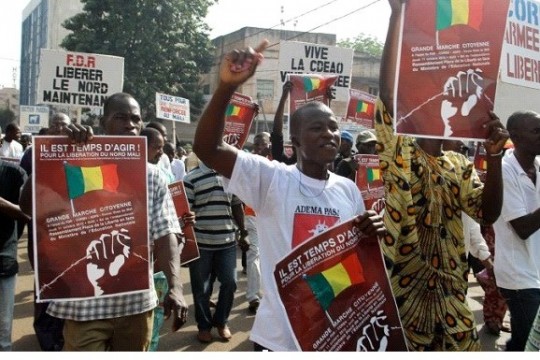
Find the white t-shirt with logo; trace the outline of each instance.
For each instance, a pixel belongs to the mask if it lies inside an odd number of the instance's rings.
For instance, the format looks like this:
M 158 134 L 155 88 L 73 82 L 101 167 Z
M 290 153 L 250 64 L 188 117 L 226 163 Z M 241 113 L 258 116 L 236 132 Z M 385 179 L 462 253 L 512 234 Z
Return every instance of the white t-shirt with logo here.
M 273 351 L 285 351 L 298 350 L 286 313 L 279 299 L 279 295 L 273 274 L 276 264 L 300 243 L 338 223 L 346 221 L 357 215 L 364 213 L 365 209 L 361 195 L 356 185 L 350 180 L 330 172 L 327 181 L 310 178 L 300 172 L 295 165 L 287 165 L 255 155 L 240 151 L 230 180 L 224 179 L 226 191 L 234 193 L 257 213 L 257 230 L 259 238 L 262 292 L 263 296 L 250 336 L 251 340 Z

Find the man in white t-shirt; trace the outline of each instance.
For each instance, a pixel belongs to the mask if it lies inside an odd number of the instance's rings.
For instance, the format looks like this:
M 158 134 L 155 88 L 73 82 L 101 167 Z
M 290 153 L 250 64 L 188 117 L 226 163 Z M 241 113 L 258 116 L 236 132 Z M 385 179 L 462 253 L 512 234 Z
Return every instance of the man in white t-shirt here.
M 182 181 L 186 173 L 185 166 L 184 162 L 179 159 L 175 157 L 175 149 L 173 144 L 169 142 L 166 142 L 163 148 L 163 152 L 168 158 L 170 162 L 172 174 L 174 175 L 174 181 Z
M 23 146 L 19 142 L 21 136 L 21 132 L 20 127 L 14 122 L 7 125 L 5 129 L 5 135 L 2 142 L 2 146 L 0 148 L 0 156 L 2 157 L 15 158 L 20 159 L 24 152 Z M 0 134 L 1 136 L 1 129 Z
M 292 116 L 290 126 L 291 139 L 299 160 L 296 165 L 289 165 L 269 160 L 262 156 L 248 153 L 226 144 L 223 140 L 224 121 L 226 107 L 236 89 L 252 76 L 263 56 L 262 52 L 268 44 L 265 40 L 256 51 L 250 48 L 243 51 L 236 50 L 228 54 L 221 63 L 219 85 L 199 121 L 194 140 L 194 151 L 203 162 L 224 176 L 227 190 L 239 197 L 257 213 L 257 225 L 259 240 L 263 297 L 249 338 L 255 343 L 255 350 L 289 351 L 298 349 L 284 309 L 280 304 L 278 290 L 272 273 L 277 262 L 290 253 L 293 248 L 325 228 L 356 217 L 359 230 L 371 235 L 383 234 L 385 230 L 380 217 L 373 211 L 365 211 L 361 195 L 354 182 L 328 171 L 340 147 L 340 132 L 337 119 L 330 108 L 319 102 L 312 102 L 297 110 Z
M 502 169 L 504 189 L 503 204 L 501 215 L 494 225 L 495 235 L 495 255 L 494 272 L 497 285 L 506 300 L 510 312 L 512 335 L 506 346 L 506 351 L 523 351 L 533 322 L 540 304 L 540 185 L 538 177 L 539 163 L 535 156 L 540 155 L 540 114 L 531 111 L 523 112 L 513 113 L 508 119 L 507 128 L 515 148 L 508 150 L 502 161 Z

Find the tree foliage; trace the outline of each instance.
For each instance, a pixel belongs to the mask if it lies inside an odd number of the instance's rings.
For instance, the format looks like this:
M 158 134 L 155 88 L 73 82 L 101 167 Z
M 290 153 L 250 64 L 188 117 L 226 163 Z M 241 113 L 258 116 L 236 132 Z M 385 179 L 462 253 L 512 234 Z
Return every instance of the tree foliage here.
M 384 43 L 375 37 L 362 33 L 361 33 L 353 39 L 347 38 L 338 42 L 337 45 L 341 47 L 351 48 L 358 52 L 366 53 L 373 56 L 377 57 L 381 57 L 383 51 Z
M 139 101 L 146 122 L 155 118 L 155 93 L 160 92 L 189 99 L 192 113 L 196 115 L 201 112 L 203 105 L 202 88 L 199 82 L 199 74 L 209 71 L 212 61 L 211 46 L 208 27 L 204 21 L 208 9 L 216 0 L 81 0 L 84 4 L 83 12 L 65 21 L 62 25 L 71 32 L 61 43 L 62 47 L 70 51 L 104 54 L 124 57 L 124 91 L 130 93 Z

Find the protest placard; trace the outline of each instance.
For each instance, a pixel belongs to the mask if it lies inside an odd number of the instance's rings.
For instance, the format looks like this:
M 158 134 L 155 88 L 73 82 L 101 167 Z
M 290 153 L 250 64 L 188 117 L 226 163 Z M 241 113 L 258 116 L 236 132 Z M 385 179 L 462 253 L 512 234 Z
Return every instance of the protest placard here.
M 225 118 L 225 125 L 223 138 L 225 142 L 240 149 L 243 147 L 249 135 L 249 132 L 254 118 L 257 114 L 258 108 L 257 104 L 253 102 L 251 97 L 238 93 L 234 93 L 226 109 Z
M 349 89 L 350 93 L 347 109 L 347 113 L 344 119 L 341 120 L 340 126 L 349 131 L 356 133 L 366 129 L 374 129 L 373 125 L 375 112 L 375 105 L 376 97 L 373 95 L 361 90 L 353 89 Z
M 317 101 L 325 103 L 327 106 L 329 103 L 329 96 L 328 91 L 335 82 L 337 78 L 337 76 L 330 75 L 324 76 L 316 74 L 289 74 L 288 77 L 293 85 L 290 92 L 290 99 L 289 104 L 290 106 L 289 113 L 292 114 L 301 106 L 313 101 Z
M 199 249 L 197 244 L 194 230 L 192 224 L 184 224 L 180 220 L 184 215 L 190 211 L 189 203 L 185 191 L 184 183 L 181 180 L 168 185 L 173 201 L 178 218 L 181 224 L 183 224 L 182 228 L 185 239 L 185 243 L 181 253 L 180 264 L 185 265 L 194 260 L 198 259 L 200 256 Z
M 275 266 L 274 276 L 282 304 L 286 312 L 298 346 L 302 351 L 406 351 L 405 338 L 387 276 L 379 243 L 376 237 L 369 237 L 359 231 L 352 220 L 337 225 L 301 244 Z
M 37 136 L 34 142 L 33 159 L 34 165 L 33 192 L 34 257 L 37 301 L 77 299 L 102 297 L 116 294 L 137 292 L 149 289 L 152 272 L 149 244 L 147 198 L 147 172 L 146 138 L 130 136 L 115 137 L 111 136 L 95 136 L 92 141 L 84 145 L 74 144 L 66 137 Z
M 489 129 L 482 127 L 489 119 L 489 110 L 493 110 L 503 38 L 510 0 L 466 0 L 462 1 L 428 0 L 411 0 L 404 3 L 399 60 L 396 71 L 397 81 L 394 109 L 396 131 L 401 134 L 432 138 L 457 138 L 475 140 L 485 140 Z
M 361 192 L 366 209 L 371 209 L 379 213 L 384 209 L 384 186 L 379 163 L 379 156 L 370 154 L 356 154 L 353 158 L 358 165 L 355 178 L 355 182 Z
M 156 93 L 156 117 L 160 119 L 168 120 L 190 124 L 190 109 L 189 100 L 184 98 L 165 94 L 161 93 Z
M 351 84 L 353 57 L 354 51 L 351 49 L 333 46 L 310 43 L 290 41 L 280 41 L 279 60 L 279 65 L 280 77 L 282 84 L 286 83 L 288 74 L 317 74 L 326 76 L 331 75 L 336 75 L 336 79 L 334 84 L 335 90 L 335 100 L 346 102 L 349 95 L 348 90 Z
M 49 126 L 49 106 L 38 106 L 20 105 L 19 109 L 20 117 L 20 127 L 22 133 L 28 133 L 37 134 L 41 129 Z
M 121 92 L 123 88 L 124 58 L 115 56 L 88 53 L 70 52 L 61 50 L 41 49 L 40 66 L 38 81 L 38 90 L 37 103 L 84 107 L 89 108 L 102 108 L 107 97 L 117 92 Z

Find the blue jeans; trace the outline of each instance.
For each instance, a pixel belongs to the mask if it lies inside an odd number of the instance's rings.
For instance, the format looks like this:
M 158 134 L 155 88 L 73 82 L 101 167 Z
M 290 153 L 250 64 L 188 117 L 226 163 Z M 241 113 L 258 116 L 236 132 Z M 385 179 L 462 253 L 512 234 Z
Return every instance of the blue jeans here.
M 199 330 L 209 330 L 214 326 L 221 327 L 227 324 L 229 315 L 232 308 L 234 297 L 234 293 L 237 289 L 236 278 L 236 246 L 233 245 L 227 248 L 215 250 L 199 249 L 200 254 L 200 258 L 189 263 L 191 284 L 194 301 L 195 313 L 195 317 Z M 220 282 L 219 294 L 215 313 L 212 315 L 209 304 L 210 297 L 212 296 L 213 284 L 216 278 Z
M 540 305 L 540 289 L 528 289 L 512 290 L 499 288 L 502 295 L 506 300 L 510 314 L 511 326 L 511 338 L 506 345 L 506 351 L 524 351 L 528 336 Z
M 14 309 L 14 303 L 16 279 L 16 275 L 6 277 L 0 277 L 0 351 L 12 351 L 12 344 L 11 340 Z

